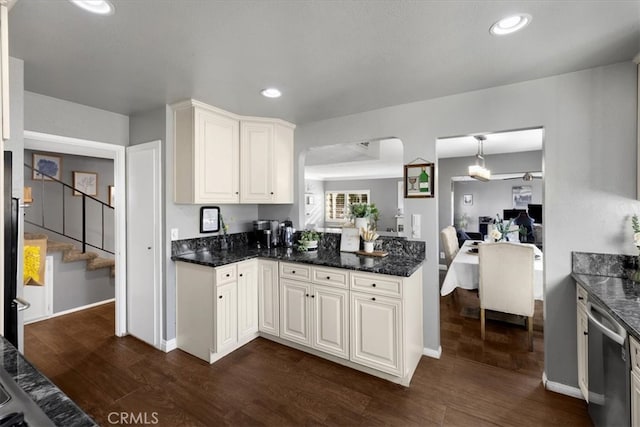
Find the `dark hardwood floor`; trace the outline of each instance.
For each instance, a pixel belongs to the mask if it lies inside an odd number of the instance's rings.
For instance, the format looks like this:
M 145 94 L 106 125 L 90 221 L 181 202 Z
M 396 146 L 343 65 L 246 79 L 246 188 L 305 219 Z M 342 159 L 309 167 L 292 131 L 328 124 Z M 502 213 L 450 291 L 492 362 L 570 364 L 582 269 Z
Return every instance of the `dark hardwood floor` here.
M 109 421 L 118 421 L 121 413 L 147 417 L 146 421 L 163 426 L 262 425 L 280 426 L 291 425 L 388 425 L 505 426 L 590 425 L 585 402 L 544 390 L 541 381 L 543 362 L 543 343 L 540 325 L 535 330 L 535 352 L 527 352 L 525 328 L 491 321 L 487 322 L 487 341 L 481 342 L 479 320 L 461 316 L 459 312 L 478 303 L 475 294 L 462 291 L 454 298 L 441 298 L 441 319 L 442 357 L 438 360 L 423 356 L 409 389 L 266 340 L 258 338 L 212 366 L 179 350 L 165 354 L 131 337 L 118 338 L 114 336 L 114 305 L 110 304 L 29 325 L 25 329 L 25 356 L 101 425 L 114 425 Z

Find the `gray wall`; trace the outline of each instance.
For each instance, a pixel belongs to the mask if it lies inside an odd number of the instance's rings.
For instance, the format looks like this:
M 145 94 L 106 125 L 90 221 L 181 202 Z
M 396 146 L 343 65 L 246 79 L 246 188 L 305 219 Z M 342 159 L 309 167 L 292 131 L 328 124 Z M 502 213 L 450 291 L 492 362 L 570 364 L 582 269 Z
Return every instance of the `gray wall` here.
M 82 197 L 74 196 L 71 190 L 57 183 L 45 181 L 43 193 L 43 183 L 39 180 L 32 180 L 32 174 L 30 169 L 24 168 L 24 176 L 25 186 L 31 186 L 34 200 L 32 205 L 25 210 L 25 219 L 38 224 L 42 223 L 42 210 L 44 205 L 45 211 L 46 227 L 62 233 L 63 217 L 63 193 L 64 195 L 64 220 L 65 234 L 77 239 L 82 239 Z M 92 172 L 98 173 L 98 185 L 96 199 L 108 204 L 108 186 L 114 185 L 114 169 L 113 160 L 47 152 L 42 154 L 61 156 L 61 181 L 73 187 L 73 171 Z M 104 246 L 102 242 L 102 205 L 88 198 L 86 202 L 87 218 L 87 242 L 95 246 L 102 247 L 114 253 L 114 210 L 104 207 Z M 32 165 L 32 150 L 24 150 L 25 163 Z M 28 224 L 24 228 L 28 231 L 43 232 L 43 230 Z M 53 240 L 62 240 L 54 233 L 48 233 Z M 87 250 L 94 251 L 94 247 Z M 105 255 L 112 258 L 112 255 Z
M 571 251 L 615 253 L 637 253 L 632 241 L 629 219 L 631 214 L 640 213 L 640 204 L 636 199 L 636 115 L 637 91 L 636 68 L 630 61 L 613 65 L 387 108 L 300 125 L 296 128 L 296 203 L 292 206 L 259 206 L 260 216 L 290 216 L 303 223 L 304 207 L 300 204 L 304 191 L 304 152 L 314 146 L 395 136 L 403 141 L 405 163 L 417 157 L 436 161 L 435 141 L 439 137 L 542 126 L 545 130 L 544 152 L 545 204 L 545 372 L 550 381 L 577 387 L 575 286 L 571 278 Z M 434 199 L 405 200 L 405 214 L 422 214 L 422 238 L 427 244 L 427 259 L 424 265 L 424 346 L 434 352 L 440 348 L 438 263 L 438 207 L 443 204 L 437 191 Z M 441 180 L 439 161 L 436 165 L 436 179 Z
M 26 130 L 108 143 L 118 145 L 128 145 L 129 137 L 129 117 L 123 115 L 67 101 L 46 96 L 31 92 L 24 91 L 25 125 Z
M 532 190 L 532 203 L 542 203 L 542 180 L 536 179 L 527 183 L 519 179 L 517 180 L 496 180 L 487 182 L 473 181 L 460 181 L 454 182 L 454 216 L 455 224 L 457 224 L 462 214 L 466 214 L 469 218 L 468 224 L 465 230 L 475 232 L 479 232 L 478 221 L 478 216 L 489 216 L 493 218 L 498 214 L 503 218 L 503 209 L 510 209 L 513 207 L 512 198 L 512 188 L 515 186 L 530 186 Z M 464 205 L 463 200 L 463 194 L 471 194 L 473 197 L 473 205 Z
M 461 176 L 466 176 L 468 172 L 468 165 L 475 163 L 475 157 L 461 157 L 457 158 L 449 158 L 439 159 L 438 164 L 438 195 L 439 201 L 438 218 L 441 229 L 452 224 L 451 196 L 452 184 L 452 177 Z M 504 173 L 508 173 L 532 171 L 542 171 L 542 151 L 529 151 L 516 153 L 493 155 L 486 155 L 486 165 L 491 171 L 493 175 Z M 522 181 L 517 181 L 513 180 L 508 182 L 525 183 Z M 493 211 L 493 216 L 497 213 Z
M 396 225 L 395 216 L 398 210 L 398 203 L 397 194 L 398 182 L 402 178 L 388 178 L 386 179 L 354 180 L 336 181 L 325 181 L 324 191 L 348 190 L 370 190 L 370 199 L 380 211 L 380 215 L 377 226 L 378 230 L 384 231 L 392 227 L 395 231 Z

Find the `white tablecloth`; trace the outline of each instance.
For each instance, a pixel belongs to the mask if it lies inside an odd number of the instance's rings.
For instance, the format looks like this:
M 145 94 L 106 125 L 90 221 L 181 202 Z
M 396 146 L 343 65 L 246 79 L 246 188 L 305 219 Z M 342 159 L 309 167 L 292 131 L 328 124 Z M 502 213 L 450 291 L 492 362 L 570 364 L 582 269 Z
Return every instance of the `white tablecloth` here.
M 441 296 L 448 295 L 457 287 L 470 290 L 478 289 L 479 285 L 479 258 L 478 254 L 471 254 L 467 251 L 474 246 L 472 241 L 467 240 L 461 248 L 449 267 L 441 289 Z M 537 300 L 543 300 L 543 264 L 542 253 L 536 246 L 530 245 L 534 247 L 534 252 L 536 257 L 534 261 L 534 298 Z

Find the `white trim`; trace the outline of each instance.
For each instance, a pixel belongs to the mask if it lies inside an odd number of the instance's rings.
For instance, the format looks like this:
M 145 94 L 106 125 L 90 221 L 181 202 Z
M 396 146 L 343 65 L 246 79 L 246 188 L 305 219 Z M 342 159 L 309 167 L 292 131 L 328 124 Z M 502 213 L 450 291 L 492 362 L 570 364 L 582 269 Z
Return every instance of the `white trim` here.
M 160 349 L 166 353 L 167 353 L 176 349 L 177 349 L 177 342 L 176 338 L 174 338 L 170 340 L 164 340 L 164 338 L 161 342 L 161 347 Z
M 121 189 L 125 189 L 125 147 L 112 144 L 24 130 L 24 148 L 51 152 L 114 159 L 114 186 Z M 116 191 L 116 206 L 124 207 L 124 209 L 115 209 L 114 239 L 116 268 L 115 273 L 115 335 L 122 336 L 127 334 L 126 303 L 126 204 L 125 191 Z
M 25 324 L 30 324 L 42 321 L 61 316 L 69 314 L 87 309 L 93 308 L 98 306 L 110 303 L 115 302 L 115 298 L 110 299 L 101 301 L 83 306 L 78 307 L 51 314 L 51 315 L 28 322 L 29 323 L 25 322 Z
M 549 381 L 546 376 L 546 372 L 543 372 L 542 381 L 544 386 L 547 390 L 579 399 L 584 400 L 581 390 L 577 387 L 570 386 L 563 384 L 557 382 Z
M 442 348 L 440 345 L 437 350 L 432 349 L 428 348 L 423 348 L 423 350 L 422 354 L 429 357 L 437 359 L 440 359 L 442 352 Z

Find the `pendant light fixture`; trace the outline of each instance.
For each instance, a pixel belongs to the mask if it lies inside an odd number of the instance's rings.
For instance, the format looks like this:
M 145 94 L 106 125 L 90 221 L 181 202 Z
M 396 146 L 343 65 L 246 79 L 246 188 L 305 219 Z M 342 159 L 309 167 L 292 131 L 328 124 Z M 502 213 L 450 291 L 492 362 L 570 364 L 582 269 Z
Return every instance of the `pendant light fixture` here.
M 483 143 L 486 139 L 486 137 L 482 135 L 477 135 L 473 137 L 475 137 L 478 142 L 478 151 L 476 155 L 476 160 L 475 164 L 468 167 L 468 175 L 471 177 L 480 181 L 486 181 L 490 180 L 491 174 L 490 170 L 485 167 L 485 160 L 483 154 Z

